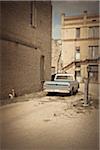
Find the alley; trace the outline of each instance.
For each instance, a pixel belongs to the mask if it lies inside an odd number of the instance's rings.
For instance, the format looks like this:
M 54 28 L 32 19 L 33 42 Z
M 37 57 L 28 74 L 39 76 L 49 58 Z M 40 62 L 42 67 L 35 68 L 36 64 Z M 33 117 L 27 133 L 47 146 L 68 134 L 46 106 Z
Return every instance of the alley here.
M 82 100 L 83 96 L 80 92 L 76 95 L 74 96 L 62 95 L 48 96 L 41 92 L 40 93 L 34 96 L 34 94 L 25 95 L 17 98 L 14 101 L 17 103 L 6 104 L 8 105 L 1 106 L 0 111 L 1 117 L 0 115 L 1 136 L 2 134 L 1 149 L 4 150 L 98 150 L 98 130 L 98 110 L 97 105 L 92 100 L 91 105 L 91 106 L 84 108 L 82 105 L 83 101 Z

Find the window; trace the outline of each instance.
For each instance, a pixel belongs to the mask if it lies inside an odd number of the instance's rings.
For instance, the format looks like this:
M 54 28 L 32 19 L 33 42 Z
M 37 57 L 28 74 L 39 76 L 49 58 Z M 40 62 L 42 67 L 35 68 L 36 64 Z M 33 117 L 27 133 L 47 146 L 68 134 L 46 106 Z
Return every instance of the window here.
M 99 51 L 98 46 L 89 46 L 89 58 L 91 59 L 95 59 L 99 57 L 98 55 Z
M 88 32 L 89 31 L 88 35 L 89 33 L 88 37 L 89 35 L 89 38 L 94 38 L 99 37 L 99 27 L 97 26 L 93 27 L 89 27 L 89 28 Z
M 80 28 L 76 28 L 76 38 L 80 38 Z
M 81 66 L 80 63 L 76 63 L 75 66 L 75 67 L 79 68 Z
M 75 71 L 75 75 L 76 77 L 80 77 L 81 76 L 81 72 L 79 71 Z
M 30 20 L 31 18 L 30 22 L 31 26 L 35 28 L 37 25 L 37 13 L 36 2 L 34 1 L 29 2 L 31 3 L 31 7 Z
M 80 60 L 80 47 L 76 47 L 75 54 L 75 60 Z
M 89 81 L 92 82 L 98 82 L 98 72 L 90 72 L 89 75 Z
M 66 75 L 68 76 L 57 76 L 57 78 L 55 79 L 62 80 L 71 80 L 69 81 L 73 80 L 73 77 L 71 76 Z
M 79 83 L 81 80 L 81 71 L 79 70 L 80 71 L 75 71 L 75 78 Z

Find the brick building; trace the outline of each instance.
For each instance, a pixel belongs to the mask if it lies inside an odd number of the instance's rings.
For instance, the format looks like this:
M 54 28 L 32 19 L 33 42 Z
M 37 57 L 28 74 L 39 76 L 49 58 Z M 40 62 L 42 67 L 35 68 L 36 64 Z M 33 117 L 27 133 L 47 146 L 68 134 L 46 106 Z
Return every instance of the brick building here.
M 89 66 L 91 67 L 92 65 L 92 70 L 96 70 L 90 72 L 89 77 L 91 84 L 93 83 L 93 87 L 98 90 L 98 86 L 94 87 L 96 86 L 94 84 L 98 83 L 98 67 L 100 55 L 99 52 L 99 15 L 97 14 L 90 14 L 88 15 L 87 11 L 84 11 L 84 14 L 79 16 L 64 16 L 66 15 L 62 14 L 62 25 L 61 30 L 62 48 L 62 52 L 63 66 L 63 70 L 67 72 L 73 73 L 78 81 L 81 82 L 83 82 L 85 77 L 86 79 L 88 76 L 88 72 L 87 67 Z M 93 89 L 92 91 L 94 91 Z
M 17 1 L 4 1 L 0 2 L 1 8 L 1 21 L 0 26 L 1 30 L 0 35 L 1 50 L 2 54 L 1 63 L 2 68 L 1 69 L 1 93 L 0 98 L 7 98 L 9 93 L 13 88 L 18 96 L 22 94 L 41 90 L 42 86 L 42 82 L 45 80 L 49 80 L 51 75 L 51 36 L 52 14 L 52 9 L 51 2 L 49 1 L 21 1 L 23 2 Z

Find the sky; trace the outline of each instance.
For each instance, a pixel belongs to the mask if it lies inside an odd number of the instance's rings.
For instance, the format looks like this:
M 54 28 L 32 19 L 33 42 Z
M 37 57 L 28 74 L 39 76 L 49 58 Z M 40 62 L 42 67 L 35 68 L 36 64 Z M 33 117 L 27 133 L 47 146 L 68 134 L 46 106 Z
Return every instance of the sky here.
M 52 16 L 52 38 L 55 39 L 60 39 L 60 30 L 61 18 L 61 14 L 64 13 L 67 15 L 65 16 L 69 16 L 82 15 L 85 9 L 86 11 L 87 9 L 88 14 L 98 14 L 99 12 L 99 8 L 100 4 L 99 1 L 94 0 L 96 1 L 91 0 L 93 1 L 83 1 L 79 0 L 81 1 L 52 1 L 52 11 L 53 9 Z

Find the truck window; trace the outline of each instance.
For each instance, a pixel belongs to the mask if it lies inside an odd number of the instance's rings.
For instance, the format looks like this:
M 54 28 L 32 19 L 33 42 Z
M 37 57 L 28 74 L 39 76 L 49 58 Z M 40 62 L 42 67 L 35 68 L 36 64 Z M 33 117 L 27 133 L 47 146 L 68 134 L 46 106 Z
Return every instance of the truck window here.
M 71 76 L 57 76 L 56 79 L 59 80 L 73 80 L 73 77 Z

